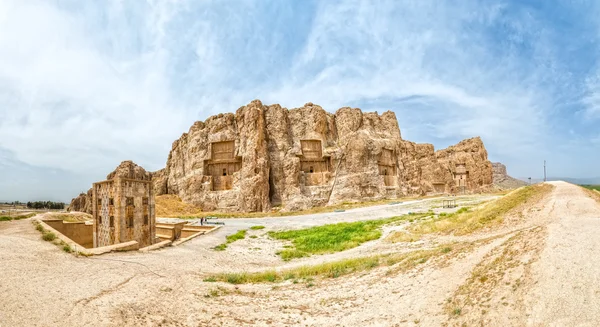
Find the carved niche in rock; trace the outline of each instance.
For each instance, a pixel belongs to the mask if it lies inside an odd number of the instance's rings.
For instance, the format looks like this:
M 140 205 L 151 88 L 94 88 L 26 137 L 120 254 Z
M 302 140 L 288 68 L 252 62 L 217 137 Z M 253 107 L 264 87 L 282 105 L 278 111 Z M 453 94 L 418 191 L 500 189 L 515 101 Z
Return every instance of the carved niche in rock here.
M 328 183 L 330 174 L 330 157 L 323 155 L 322 151 L 321 140 L 301 140 L 302 155 L 300 157 L 300 171 L 304 173 L 304 186 L 310 186 L 323 185 Z
M 454 178 L 457 187 L 458 187 L 462 190 L 468 186 L 468 182 L 469 174 L 468 170 L 466 168 L 466 164 L 456 164 Z
M 223 141 L 221 142 L 215 142 L 211 143 L 211 158 L 205 161 L 205 166 L 207 169 L 207 174 L 212 180 L 212 191 L 220 191 L 233 189 L 233 174 L 241 169 L 242 162 L 241 157 L 235 157 L 235 146 L 234 141 Z
M 384 182 L 386 186 L 397 186 L 396 169 L 397 164 L 396 163 L 396 157 L 393 150 L 383 148 L 379 158 L 378 163 L 379 174 L 384 177 Z

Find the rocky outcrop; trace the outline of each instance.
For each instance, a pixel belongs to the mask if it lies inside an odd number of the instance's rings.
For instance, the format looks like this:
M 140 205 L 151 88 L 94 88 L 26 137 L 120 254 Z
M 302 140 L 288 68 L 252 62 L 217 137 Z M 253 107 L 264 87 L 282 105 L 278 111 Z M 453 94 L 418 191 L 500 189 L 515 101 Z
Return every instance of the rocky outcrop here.
M 256 100 L 238 109 L 235 113 L 220 114 L 193 124 L 189 131 L 174 142 L 165 169 L 153 173 L 155 194 L 173 194 L 206 210 L 243 211 L 266 211 L 275 206 L 288 210 L 297 210 L 349 201 L 361 201 L 391 198 L 414 194 L 477 192 L 489 188 L 492 183 L 492 167 L 487 158 L 487 152 L 480 138 L 465 140 L 454 146 L 436 152 L 431 144 L 416 144 L 402 139 L 396 116 L 393 112 L 377 113 L 365 113 L 355 108 L 341 108 L 334 115 L 309 102 L 302 107 L 289 110 L 278 105 L 267 106 Z
M 116 177 L 152 181 L 152 173 L 148 172 L 140 166 L 139 166 L 132 161 L 123 161 L 115 170 L 107 175 L 106 180 L 111 180 L 117 178 Z M 92 215 L 92 187 L 86 193 L 82 193 L 77 197 L 72 200 L 67 210 L 72 211 L 84 212 Z
M 89 213 L 91 214 L 92 209 L 91 205 L 92 193 L 92 189 L 90 188 L 87 193 L 82 193 L 78 196 L 75 198 L 73 198 L 68 208 L 67 209 L 68 211 L 72 211 Z
M 523 181 L 516 179 L 512 177 L 507 174 L 507 169 L 505 165 L 501 163 L 492 163 L 493 177 L 493 182 L 494 186 L 500 189 L 513 189 L 521 187 L 527 185 L 527 183 Z
M 132 161 L 123 161 L 115 170 L 107 175 L 106 180 L 112 180 L 118 177 L 123 178 L 133 179 L 140 180 L 144 180 L 148 181 L 152 180 L 152 174 L 136 164 Z

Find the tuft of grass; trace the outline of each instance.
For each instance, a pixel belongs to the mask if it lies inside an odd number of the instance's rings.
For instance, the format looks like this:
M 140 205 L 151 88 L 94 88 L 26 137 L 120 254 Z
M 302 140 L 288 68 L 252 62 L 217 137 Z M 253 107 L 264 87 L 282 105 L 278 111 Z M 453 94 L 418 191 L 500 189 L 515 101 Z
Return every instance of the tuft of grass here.
M 36 230 L 41 231 L 39 232 L 44 232 L 44 229 L 42 225 L 38 223 L 36 225 Z
M 250 238 L 255 239 L 259 237 L 255 235 L 251 235 Z
M 421 217 L 429 216 L 429 213 L 417 213 L 402 216 L 376 220 L 351 222 L 352 223 L 339 223 L 313 227 L 305 229 L 274 232 L 268 232 L 269 236 L 275 239 L 291 241 L 293 247 L 278 252 L 282 259 L 287 260 L 308 256 L 314 254 L 321 254 L 339 252 L 356 247 L 366 242 L 381 238 L 381 227 L 384 225 Z
M 247 230 L 240 230 L 234 234 L 226 236 L 226 242 L 222 244 L 218 245 L 213 248 L 213 250 L 219 251 L 223 251 L 227 248 L 228 244 L 230 244 L 238 240 L 244 239 L 246 235 Z
M 42 235 L 42 239 L 46 241 L 53 241 L 57 238 L 55 234 L 53 232 L 45 231 L 44 231 Z
M 259 225 L 255 226 L 250 227 L 251 230 L 261 230 L 265 228 L 265 226 Z
M 232 243 L 238 240 L 244 239 L 246 235 L 247 230 L 240 230 L 234 234 L 230 235 L 229 235 L 226 237 L 227 243 Z
M 64 251 L 68 253 L 72 253 L 73 251 L 73 250 L 70 245 L 65 243 L 62 248 L 63 250 Z
M 202 281 L 207 282 L 216 282 L 217 280 L 213 277 L 208 277 L 210 278 L 206 278 Z
M 281 257 L 284 261 L 288 261 L 292 259 L 306 257 L 310 255 L 306 252 L 297 250 L 298 249 L 287 249 L 277 252 L 276 254 L 281 256 Z
M 335 278 L 358 272 L 367 271 L 377 267 L 386 266 L 393 267 L 393 272 L 406 271 L 426 262 L 434 257 L 447 255 L 442 251 L 443 247 L 426 250 L 422 250 L 405 253 L 400 253 L 353 258 L 314 265 L 310 265 L 287 269 L 279 271 L 271 270 L 262 272 L 248 273 L 244 272 L 232 273 L 223 273 L 207 277 L 213 280 L 227 282 L 233 284 L 260 283 L 269 283 L 282 282 L 288 280 L 293 280 L 294 285 L 299 279 L 303 279 L 307 282 L 313 281 L 314 277 Z
M 441 252 L 444 253 L 448 253 L 452 251 L 452 248 L 450 247 L 445 247 L 441 249 Z

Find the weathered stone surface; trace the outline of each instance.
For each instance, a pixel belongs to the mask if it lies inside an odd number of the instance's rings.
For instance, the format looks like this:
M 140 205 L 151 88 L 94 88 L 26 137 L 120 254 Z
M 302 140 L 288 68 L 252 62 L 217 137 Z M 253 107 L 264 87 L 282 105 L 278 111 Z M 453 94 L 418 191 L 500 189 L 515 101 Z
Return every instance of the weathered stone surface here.
M 492 163 L 493 173 L 493 183 L 495 187 L 502 189 L 513 189 L 521 187 L 527 185 L 527 183 L 523 181 L 516 179 L 512 177 L 507 174 L 507 170 L 505 165 L 501 163 Z
M 115 170 L 107 175 L 107 180 L 112 180 L 118 177 L 148 181 L 153 180 L 155 187 L 159 177 L 155 180 L 152 179 L 152 173 L 148 172 L 143 168 L 132 161 L 123 161 Z M 92 188 L 90 188 L 87 193 L 82 193 L 77 197 L 72 200 L 68 208 L 69 211 L 78 211 L 92 214 L 92 208 L 91 204 L 92 194 Z M 160 171 L 156 174 L 160 176 Z M 154 193 L 157 194 L 165 194 L 163 193 Z M 164 189 L 159 189 L 160 191 Z
M 83 212 L 91 214 L 92 210 L 91 204 L 92 194 L 92 189 L 90 188 L 87 193 L 82 193 L 78 196 L 75 198 L 73 198 L 68 208 L 66 209 L 69 211 L 74 211 Z
M 145 180 L 147 181 L 152 180 L 152 174 L 148 172 L 143 168 L 139 166 L 132 161 L 123 161 L 115 170 L 107 175 L 106 180 L 111 180 L 117 178 L 117 177 L 124 178 L 140 180 Z
M 465 140 L 454 146 L 435 152 L 431 144 L 416 144 L 402 139 L 399 127 L 394 113 L 389 111 L 382 114 L 364 112 L 355 108 L 341 108 L 334 115 L 309 102 L 300 108 L 289 110 L 278 105 L 267 106 L 256 100 L 240 108 L 233 114 L 220 114 L 209 118 L 204 122 L 197 122 L 173 144 L 165 169 L 153 173 L 155 194 L 176 194 L 184 201 L 200 206 L 205 210 L 246 211 L 267 211 L 273 206 L 281 206 L 283 210 L 297 210 L 349 201 L 360 201 L 393 198 L 413 194 L 475 192 L 488 189 L 492 183 L 492 167 L 487 158 L 487 152 L 480 138 Z

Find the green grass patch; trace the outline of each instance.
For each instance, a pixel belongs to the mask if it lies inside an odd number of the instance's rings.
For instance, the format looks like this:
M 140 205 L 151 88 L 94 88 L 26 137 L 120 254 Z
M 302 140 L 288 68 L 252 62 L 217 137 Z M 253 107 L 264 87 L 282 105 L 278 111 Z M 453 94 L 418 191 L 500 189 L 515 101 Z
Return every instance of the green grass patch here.
M 582 185 L 579 186 L 581 186 L 588 189 L 593 190 L 600 191 L 600 185 L 591 185 L 586 184 Z
M 253 226 L 249 228 L 252 230 L 261 230 L 265 228 L 265 226 L 257 225 L 258 226 Z
M 241 230 L 233 234 L 226 237 L 227 243 L 232 243 L 238 240 L 244 239 L 247 231 L 245 230 Z
M 463 235 L 471 233 L 486 226 L 496 225 L 502 222 L 503 216 L 520 205 L 537 196 L 545 194 L 551 190 L 553 186 L 546 184 L 540 184 L 520 188 L 502 197 L 488 203 L 474 210 L 463 208 L 452 214 L 439 215 L 435 218 L 419 222 L 408 228 L 408 232 L 415 235 L 420 235 L 432 233 L 439 233 L 459 235 Z
M 238 273 L 224 273 L 211 276 L 206 279 L 236 284 L 259 283 L 271 283 L 282 282 L 288 280 L 293 280 L 295 284 L 299 279 L 303 279 L 307 282 L 312 282 L 314 277 L 331 278 L 336 278 L 357 272 L 361 272 L 373 269 L 377 267 L 390 266 L 393 268 L 392 272 L 398 272 L 408 270 L 426 262 L 433 257 L 447 255 L 452 249 L 446 246 L 427 250 L 423 250 L 404 253 L 400 253 L 345 259 L 321 264 L 306 266 L 278 271 L 274 270 L 268 270 L 263 272 L 249 273 L 244 272 Z M 450 249 L 450 251 L 445 251 L 442 249 Z
M 244 239 L 246 235 L 247 230 L 240 230 L 234 234 L 226 236 L 226 242 L 222 244 L 218 245 L 213 248 L 213 250 L 219 251 L 223 251 L 227 248 L 228 244 L 230 244 L 238 240 Z
M 30 218 L 37 215 L 36 213 L 31 213 L 27 214 L 23 214 L 11 216 L 0 216 L 0 221 L 4 221 L 19 220 Z
M 362 221 L 347 223 L 341 223 L 318 226 L 305 229 L 275 232 L 268 232 L 269 236 L 275 239 L 289 241 L 294 245 L 278 252 L 282 259 L 289 260 L 296 258 L 305 257 L 314 254 L 321 254 L 338 252 L 353 248 L 369 241 L 381 238 L 381 228 L 383 225 L 415 219 L 419 219 L 434 214 L 432 213 L 415 213 L 413 214 L 377 220 Z

